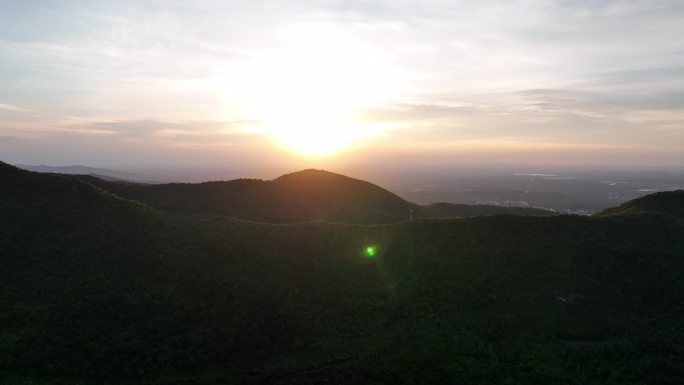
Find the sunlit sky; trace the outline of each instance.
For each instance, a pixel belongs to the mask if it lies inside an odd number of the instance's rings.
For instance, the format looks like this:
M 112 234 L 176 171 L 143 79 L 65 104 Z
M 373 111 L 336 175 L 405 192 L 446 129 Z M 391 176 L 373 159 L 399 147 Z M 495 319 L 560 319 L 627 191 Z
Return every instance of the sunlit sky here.
M 92 166 L 266 164 L 319 167 L 340 162 L 498 163 L 684 165 L 684 2 L 678 0 L 610 1 L 597 0 L 365 1 L 139 1 L 72 1 L 0 0 L 0 161 L 28 164 L 84 164 Z

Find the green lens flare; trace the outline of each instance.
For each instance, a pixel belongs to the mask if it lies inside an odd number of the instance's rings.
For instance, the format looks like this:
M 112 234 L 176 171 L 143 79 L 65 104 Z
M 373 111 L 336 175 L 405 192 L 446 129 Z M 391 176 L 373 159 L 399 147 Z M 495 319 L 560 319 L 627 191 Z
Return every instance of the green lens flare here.
M 365 255 L 369 257 L 374 257 L 377 251 L 375 247 L 373 246 L 369 246 L 365 248 Z

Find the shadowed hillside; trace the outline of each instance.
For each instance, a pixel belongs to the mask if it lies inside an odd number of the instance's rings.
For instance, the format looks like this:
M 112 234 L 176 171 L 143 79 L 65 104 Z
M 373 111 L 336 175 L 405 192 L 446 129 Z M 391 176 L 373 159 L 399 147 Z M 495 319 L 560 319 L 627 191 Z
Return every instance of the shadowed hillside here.
M 488 215 L 507 213 L 511 214 L 547 216 L 556 214 L 546 210 L 489 206 L 473 206 L 443 203 L 429 206 L 420 206 L 404 200 L 396 195 L 371 183 L 325 171 L 311 169 L 285 175 L 271 181 L 250 179 L 194 184 L 165 184 L 151 185 L 109 182 L 89 176 L 82 176 L 85 180 L 122 197 L 135 200 L 165 211 L 184 214 L 222 214 L 246 220 L 270 223 L 293 223 L 319 220 L 333 222 L 369 224 L 394 222 L 408 220 L 412 211 L 414 218 L 431 218 Z
M 598 215 L 653 214 L 660 214 L 673 216 L 684 220 L 684 190 L 676 190 L 656 193 L 645 196 L 628 202 L 620 206 L 604 210 Z
M 377 226 L 322 223 L 279 225 L 244 222 L 226 217 L 169 214 L 106 192 L 75 177 L 30 173 L 0 163 L 0 383 L 25 384 L 263 384 L 414 384 L 418 383 L 531 384 L 677 384 L 684 381 L 683 305 L 684 301 L 684 229 L 680 221 L 666 215 L 623 214 L 600 217 L 561 216 L 547 217 L 495 216 L 406 222 Z M 299 174 L 284 176 L 286 186 L 316 199 L 315 191 L 298 185 Z M 374 197 L 388 208 L 394 203 Z M 321 197 L 318 206 L 330 205 Z

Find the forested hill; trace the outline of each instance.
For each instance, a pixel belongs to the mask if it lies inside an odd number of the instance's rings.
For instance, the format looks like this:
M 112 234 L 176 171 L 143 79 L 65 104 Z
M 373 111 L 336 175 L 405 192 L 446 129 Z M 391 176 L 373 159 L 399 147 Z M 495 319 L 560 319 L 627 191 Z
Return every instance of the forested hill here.
M 673 216 L 684 220 L 684 190 L 660 192 L 652 194 L 627 202 L 623 205 L 605 210 L 598 215 L 635 214 L 659 214 Z
M 681 220 L 665 214 L 626 212 L 594 217 L 566 216 L 543 217 L 502 215 L 471 218 L 417 220 L 386 225 L 357 225 L 316 222 L 286 225 L 246 222 L 223 216 L 186 216 L 167 213 L 99 189 L 77 177 L 30 173 L 0 163 L 0 383 L 24 385 L 133 384 L 424 384 L 684 384 L 684 229 Z
M 285 175 L 271 181 L 249 179 L 193 184 L 176 183 L 151 185 L 106 181 L 90 176 L 83 176 L 79 178 L 122 197 L 138 201 L 164 211 L 185 214 L 221 214 L 245 220 L 269 223 L 293 223 L 318 220 L 322 221 L 365 224 L 386 223 L 408 220 L 412 212 L 414 218 L 436 218 L 501 214 L 549 216 L 556 213 L 547 210 L 524 208 L 453 204 L 445 203 L 426 206 L 420 206 L 407 201 L 380 187 L 368 182 L 321 170 L 310 169 Z

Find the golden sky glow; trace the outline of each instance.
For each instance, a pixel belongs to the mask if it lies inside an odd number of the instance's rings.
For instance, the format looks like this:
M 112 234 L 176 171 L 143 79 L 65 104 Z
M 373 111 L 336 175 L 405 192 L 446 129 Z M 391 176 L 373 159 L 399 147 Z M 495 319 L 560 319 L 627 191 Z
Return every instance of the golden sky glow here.
M 339 161 L 488 162 L 620 163 L 682 165 L 684 138 L 684 41 L 672 37 L 684 35 L 684 9 L 676 0 L 620 2 L 521 0 L 407 2 L 387 0 L 357 2 L 281 1 L 119 1 L 115 2 L 26 0 L 7 3 L 0 16 L 0 160 L 28 164 L 150 165 L 263 163 L 281 165 L 292 161 L 307 167 L 323 167 L 329 161 Z M 540 151 L 558 151 L 554 157 L 540 157 Z
M 231 66 L 228 70 L 231 76 L 227 81 L 226 105 L 241 109 L 242 115 L 255 122 L 246 131 L 270 135 L 287 148 L 308 156 L 323 156 L 342 149 L 359 141 L 370 138 L 391 130 L 391 126 L 381 122 L 368 122 L 355 114 L 358 109 L 367 108 L 391 101 L 398 91 L 398 80 L 392 78 L 392 69 L 372 47 L 345 34 L 343 29 L 327 24 L 312 24 L 286 29 L 278 34 L 278 48 L 264 52 L 256 51 L 250 53 L 252 60 Z

